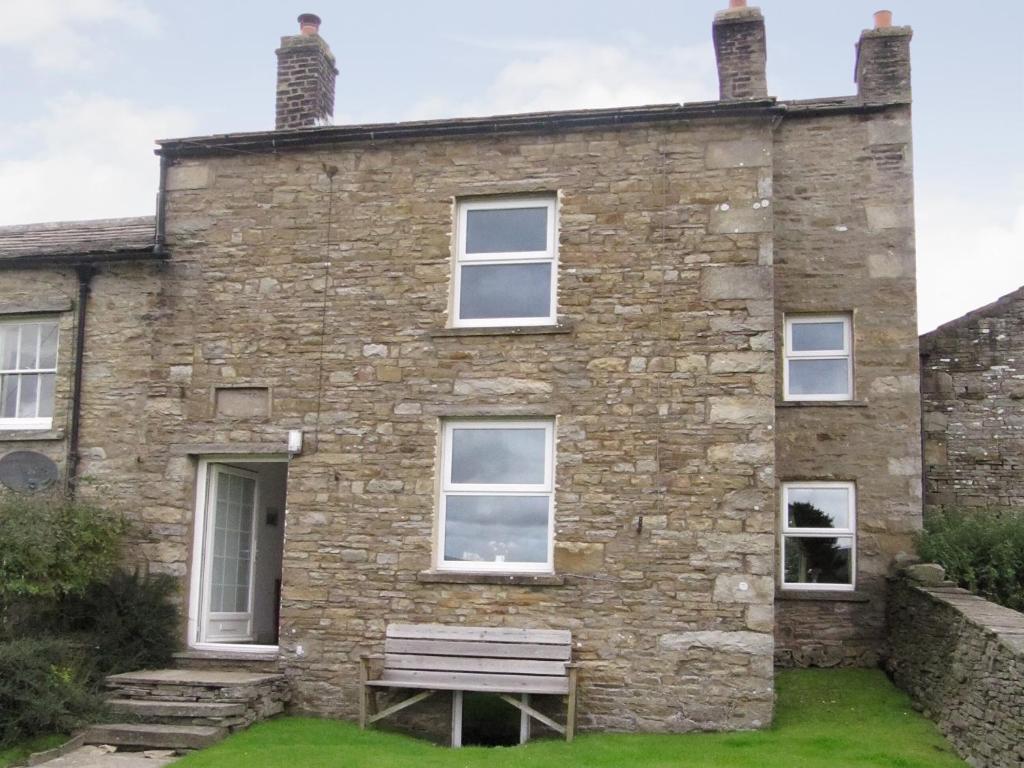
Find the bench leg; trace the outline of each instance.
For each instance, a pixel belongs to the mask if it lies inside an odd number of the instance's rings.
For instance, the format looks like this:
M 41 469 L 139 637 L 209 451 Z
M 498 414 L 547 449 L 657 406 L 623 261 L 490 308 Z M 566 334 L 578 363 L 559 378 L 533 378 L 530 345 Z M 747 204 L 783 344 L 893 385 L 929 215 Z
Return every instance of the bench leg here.
M 452 692 L 452 719 L 451 744 L 452 748 L 460 748 L 462 744 L 463 718 L 463 692 L 458 690 Z
M 569 680 L 569 684 L 565 732 L 566 742 L 572 742 L 574 738 L 576 722 L 577 688 L 577 668 L 568 668 Z
M 367 719 L 369 688 L 367 684 L 369 673 L 369 663 L 368 659 L 360 658 L 359 675 L 359 726 L 360 730 L 365 730 L 367 723 Z
M 531 734 L 531 718 L 525 709 L 521 709 L 520 731 L 519 744 L 525 744 L 530 740 Z M 521 699 L 522 702 L 525 707 L 529 707 L 530 703 L 530 694 L 523 693 Z

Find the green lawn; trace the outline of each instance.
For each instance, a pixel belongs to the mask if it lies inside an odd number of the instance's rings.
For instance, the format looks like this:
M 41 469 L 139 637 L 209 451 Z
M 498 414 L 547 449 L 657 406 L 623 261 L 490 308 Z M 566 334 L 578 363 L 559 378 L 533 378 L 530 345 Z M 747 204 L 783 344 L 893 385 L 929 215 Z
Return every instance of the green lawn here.
M 952 752 L 933 724 L 912 710 L 906 697 L 892 686 L 881 672 L 872 670 L 801 670 L 781 672 L 777 677 L 778 706 L 773 729 L 748 733 L 666 735 L 584 734 L 572 744 L 549 740 L 533 742 L 523 747 L 448 749 L 399 735 L 377 731 L 360 732 L 351 723 L 301 718 L 284 718 L 260 724 L 209 749 L 194 754 L 175 764 L 175 768 L 298 768 L 409 768 L 527 767 L 532 768 L 568 768 L 575 766 L 618 768 L 812 768 L 939 768 L 965 765 Z
M 12 747 L 0 750 L 0 768 L 4 768 L 22 762 L 32 753 L 54 748 L 60 746 L 70 738 L 66 735 L 48 735 L 18 744 Z

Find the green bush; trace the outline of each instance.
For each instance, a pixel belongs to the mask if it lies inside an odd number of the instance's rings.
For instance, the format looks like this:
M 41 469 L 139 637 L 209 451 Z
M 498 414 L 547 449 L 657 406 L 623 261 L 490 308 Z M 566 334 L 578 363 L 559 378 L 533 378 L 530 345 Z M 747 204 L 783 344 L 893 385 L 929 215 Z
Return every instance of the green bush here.
M 939 563 L 946 569 L 948 578 L 957 582 L 963 587 L 985 598 L 1019 611 L 1024 611 L 1024 510 L 942 510 L 925 514 L 924 529 L 919 538 L 918 551 L 923 560 Z
M 12 634 L 12 612 L 16 604 L 31 601 L 60 600 L 70 595 L 82 595 L 91 584 L 108 578 L 117 564 L 126 523 L 120 515 L 92 503 L 74 500 L 59 494 L 25 495 L 7 493 L 0 495 L 0 637 Z
M 90 672 L 88 663 L 80 650 L 68 641 L 52 639 L 21 639 L 0 644 L 0 748 L 45 734 L 66 733 L 91 719 L 100 710 L 101 702 L 89 685 Z
M 63 635 L 80 636 L 88 643 L 96 674 L 100 677 L 121 672 L 168 666 L 178 645 L 179 613 L 172 599 L 177 589 L 177 580 L 166 574 L 142 575 L 117 571 L 107 581 L 91 585 L 82 596 L 71 596 L 62 604 L 59 631 Z

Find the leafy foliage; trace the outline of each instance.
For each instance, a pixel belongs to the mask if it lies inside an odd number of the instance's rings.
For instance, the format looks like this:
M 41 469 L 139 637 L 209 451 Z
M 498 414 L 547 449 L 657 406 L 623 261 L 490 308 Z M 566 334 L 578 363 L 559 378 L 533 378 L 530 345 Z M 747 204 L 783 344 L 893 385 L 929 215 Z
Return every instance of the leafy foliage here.
M 167 574 L 141 575 L 117 570 L 107 581 L 91 585 L 82 596 L 68 598 L 62 607 L 62 634 L 82 634 L 88 643 L 96 674 L 100 676 L 141 669 L 168 666 L 178 645 L 179 612 L 172 598 L 178 587 L 175 579 Z
M 985 511 L 947 510 L 931 512 L 925 515 L 924 529 L 919 538 L 918 551 L 923 560 L 939 563 L 946 569 L 948 577 L 976 594 L 1018 611 L 1024 611 L 1024 510 L 1007 509 Z
M 89 663 L 78 648 L 67 641 L 54 639 L 22 639 L 0 644 L 0 747 L 6 747 L 44 734 L 68 732 L 89 720 L 100 708 L 102 702 L 89 685 Z
M 115 569 L 126 524 L 122 516 L 92 503 L 74 500 L 59 494 L 25 495 L 9 493 L 0 495 L 0 634 L 8 634 L 10 611 L 16 601 L 31 599 L 61 599 L 69 595 L 82 595 L 91 584 L 106 579 Z

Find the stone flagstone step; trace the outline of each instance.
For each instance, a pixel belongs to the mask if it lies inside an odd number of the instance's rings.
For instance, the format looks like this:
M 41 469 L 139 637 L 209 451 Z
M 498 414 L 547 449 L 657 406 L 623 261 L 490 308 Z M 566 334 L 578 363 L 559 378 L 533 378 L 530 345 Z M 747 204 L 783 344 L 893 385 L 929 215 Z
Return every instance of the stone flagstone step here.
M 228 729 L 223 727 L 184 725 L 114 723 L 95 725 L 88 728 L 83 735 L 85 744 L 105 744 L 143 748 L 180 749 L 196 750 L 211 746 L 226 737 Z
M 197 719 L 231 718 L 244 715 L 247 708 L 245 702 L 222 702 L 170 701 L 127 699 L 118 698 L 107 700 L 108 706 L 117 714 L 129 715 L 140 718 Z

